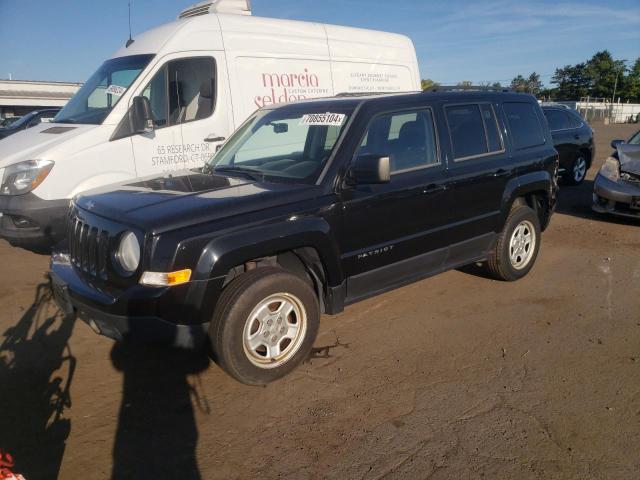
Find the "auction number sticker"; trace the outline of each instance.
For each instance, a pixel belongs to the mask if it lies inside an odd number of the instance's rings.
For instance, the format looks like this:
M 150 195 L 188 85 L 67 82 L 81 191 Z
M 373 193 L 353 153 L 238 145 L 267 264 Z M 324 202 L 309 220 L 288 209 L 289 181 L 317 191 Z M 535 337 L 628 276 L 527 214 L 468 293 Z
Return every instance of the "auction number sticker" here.
M 106 90 L 106 94 L 110 94 L 118 96 L 120 96 L 124 94 L 126 90 L 126 88 L 121 86 L 115 85 L 110 85 Z
M 306 114 L 301 118 L 300 125 L 321 126 L 341 126 L 343 123 L 346 116 L 345 114 L 335 113 L 325 112 L 327 113 L 310 114 Z

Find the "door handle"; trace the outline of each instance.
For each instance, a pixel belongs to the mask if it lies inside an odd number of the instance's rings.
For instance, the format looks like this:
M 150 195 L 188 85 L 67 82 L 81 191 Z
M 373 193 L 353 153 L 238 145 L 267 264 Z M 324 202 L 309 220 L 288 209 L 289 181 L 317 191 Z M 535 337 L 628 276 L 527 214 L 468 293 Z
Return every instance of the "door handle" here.
M 580 135 L 576 134 L 574 135 L 574 139 L 578 140 L 580 139 Z
M 509 176 L 511 172 L 508 170 L 503 169 L 499 169 L 493 173 L 493 177 L 495 177 L 497 178 Z
M 440 184 L 430 184 L 423 189 L 422 193 L 425 194 L 432 194 L 434 193 L 443 191 L 447 189 L 446 185 Z
M 220 136 L 216 136 L 215 134 L 211 134 L 204 139 L 205 142 L 221 142 L 225 140 L 227 138 Z

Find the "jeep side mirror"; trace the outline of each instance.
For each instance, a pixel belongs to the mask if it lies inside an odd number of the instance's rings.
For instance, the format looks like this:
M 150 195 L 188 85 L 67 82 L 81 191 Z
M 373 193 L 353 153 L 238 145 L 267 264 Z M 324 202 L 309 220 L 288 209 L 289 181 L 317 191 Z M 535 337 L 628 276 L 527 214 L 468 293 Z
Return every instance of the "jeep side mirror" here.
M 132 101 L 132 106 L 130 110 L 130 116 L 133 133 L 139 134 L 142 133 L 148 133 L 154 130 L 154 127 L 152 111 L 149 99 L 143 96 L 135 96 Z
M 620 145 L 625 143 L 625 141 L 620 139 L 616 139 L 611 142 L 611 146 L 613 149 L 617 149 Z
M 368 155 L 359 155 L 352 163 L 348 173 L 347 182 L 352 185 L 361 184 L 377 184 L 388 183 L 390 180 L 390 156 Z

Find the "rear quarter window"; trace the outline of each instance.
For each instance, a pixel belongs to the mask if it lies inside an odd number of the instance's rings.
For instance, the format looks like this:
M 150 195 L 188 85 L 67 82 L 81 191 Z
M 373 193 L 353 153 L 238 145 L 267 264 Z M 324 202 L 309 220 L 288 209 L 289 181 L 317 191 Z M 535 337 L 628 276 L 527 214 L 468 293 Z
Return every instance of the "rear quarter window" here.
M 536 108 L 532 103 L 518 102 L 504 102 L 503 107 L 507 120 L 513 144 L 516 149 L 523 149 L 543 145 L 545 142 L 544 132 L 539 118 L 536 112 Z

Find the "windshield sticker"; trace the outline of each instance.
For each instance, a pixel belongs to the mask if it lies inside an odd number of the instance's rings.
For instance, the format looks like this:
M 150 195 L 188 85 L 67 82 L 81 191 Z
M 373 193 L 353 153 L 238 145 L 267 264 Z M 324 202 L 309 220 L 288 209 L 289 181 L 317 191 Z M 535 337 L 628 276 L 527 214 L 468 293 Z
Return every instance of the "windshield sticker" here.
M 311 114 L 306 114 L 301 118 L 300 125 L 321 126 L 341 126 L 343 123 L 346 116 L 345 114 L 334 113 L 326 112 L 327 113 Z
M 120 96 L 124 94 L 126 90 L 126 88 L 121 86 L 115 85 L 110 85 L 106 90 L 106 94 L 110 94 L 118 96 Z

